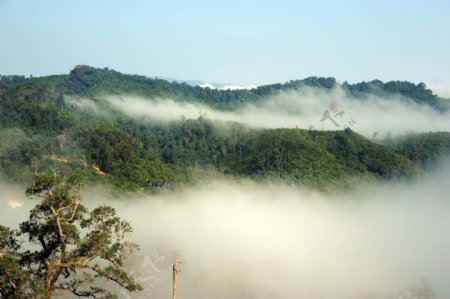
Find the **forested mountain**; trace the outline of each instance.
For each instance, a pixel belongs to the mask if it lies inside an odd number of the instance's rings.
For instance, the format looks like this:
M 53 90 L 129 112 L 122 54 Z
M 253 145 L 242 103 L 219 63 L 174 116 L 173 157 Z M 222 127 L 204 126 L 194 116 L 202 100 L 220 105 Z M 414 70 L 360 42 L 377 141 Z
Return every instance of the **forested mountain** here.
M 404 81 L 392 81 L 385 83 L 378 80 L 353 84 L 344 83 L 338 84 L 334 78 L 311 77 L 301 80 L 292 80 L 283 84 L 275 84 L 259 86 L 253 89 L 229 90 L 219 90 L 189 85 L 185 83 L 170 82 L 165 80 L 150 78 L 144 76 L 123 74 L 114 70 L 95 68 L 84 65 L 78 65 L 67 75 L 56 75 L 40 77 L 8 76 L 0 76 L 0 85 L 11 87 L 26 83 L 34 83 L 46 86 L 55 91 L 67 95 L 92 96 L 104 93 L 111 94 L 131 94 L 149 97 L 168 97 L 184 101 L 205 103 L 212 107 L 222 109 L 233 109 L 251 101 L 258 101 L 265 97 L 284 91 L 300 89 L 306 87 L 313 87 L 321 89 L 330 89 L 339 85 L 350 96 L 357 97 L 370 95 L 387 96 L 402 96 L 418 103 L 429 105 L 438 110 L 447 110 L 450 106 L 450 100 L 440 98 L 436 95 L 423 83 L 415 84 Z
M 395 178 L 412 178 L 432 164 L 441 154 L 450 153 L 450 133 L 417 134 L 399 139 L 373 142 L 349 129 L 338 131 L 325 131 L 294 129 L 257 129 L 231 122 L 218 122 L 201 115 L 198 119 L 183 119 L 166 123 L 144 122 L 104 108 L 109 117 L 102 117 L 82 110 L 66 101 L 65 95 L 93 97 L 99 94 L 136 94 L 149 97 L 168 96 L 180 101 L 199 102 L 221 109 L 233 109 L 249 101 L 257 101 L 276 92 L 308 86 L 330 89 L 338 83 L 332 78 L 311 78 L 280 84 L 268 85 L 249 90 L 213 90 L 134 75 L 127 75 L 106 69 L 97 69 L 86 66 L 78 66 L 67 75 L 27 78 L 16 76 L 1 76 L 0 85 L 0 171 L 4 179 L 27 182 L 38 172 L 50 172 L 54 169 L 79 172 L 91 183 L 99 182 L 114 185 L 120 188 L 150 190 L 193 182 L 200 178 L 214 174 L 261 179 L 278 179 L 320 188 L 337 185 L 355 177 L 386 179 Z M 352 85 L 345 83 L 341 87 L 355 97 L 365 93 L 401 95 L 440 110 L 446 109 L 447 102 L 435 95 L 422 84 L 416 85 L 405 82 L 373 82 Z

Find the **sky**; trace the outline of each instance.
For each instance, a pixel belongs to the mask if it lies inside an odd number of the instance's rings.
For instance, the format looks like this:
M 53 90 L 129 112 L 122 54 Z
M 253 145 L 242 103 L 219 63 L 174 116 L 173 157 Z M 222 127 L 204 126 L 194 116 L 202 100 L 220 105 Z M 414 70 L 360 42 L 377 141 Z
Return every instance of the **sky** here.
M 75 65 L 83 64 L 114 69 L 120 72 L 186 80 L 198 80 L 246 85 L 258 85 L 299 79 L 311 76 L 333 76 L 339 81 L 357 82 L 376 79 L 385 80 L 405 80 L 424 83 L 446 94 L 450 89 L 450 0 L 341 0 L 296 1 L 210 0 L 128 0 L 39 0 L 0 0 L 0 74 L 41 75 L 68 73 Z

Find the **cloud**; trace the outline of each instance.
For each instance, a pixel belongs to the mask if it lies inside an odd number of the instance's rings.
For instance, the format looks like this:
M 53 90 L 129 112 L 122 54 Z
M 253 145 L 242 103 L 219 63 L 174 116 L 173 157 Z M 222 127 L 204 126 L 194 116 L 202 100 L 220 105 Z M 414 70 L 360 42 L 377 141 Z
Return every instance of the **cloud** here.
M 258 86 L 256 85 L 250 85 L 244 86 L 233 84 L 209 83 L 211 82 L 195 82 L 194 86 L 198 85 L 199 87 L 206 88 L 214 89 L 227 90 L 233 90 L 250 89 L 255 88 Z
M 388 184 L 365 186 L 351 192 L 334 194 L 320 193 L 283 185 L 261 185 L 245 182 L 218 181 L 175 193 L 156 196 L 139 196 L 114 203 L 123 217 L 130 220 L 135 228 L 135 238 L 143 246 L 134 266 L 142 279 L 153 275 L 161 280 L 152 292 L 152 298 L 166 298 L 171 291 L 171 276 L 164 271 L 170 268 L 173 256 L 179 256 L 183 261 L 178 281 L 179 297 L 190 299 L 199 298 L 365 298 L 369 294 L 377 294 L 381 298 L 392 298 L 399 291 L 418 284 L 426 278 L 442 299 L 450 296 L 447 280 L 450 275 L 450 240 L 448 236 L 450 204 L 447 197 L 450 187 L 445 183 L 449 167 L 444 172 L 415 184 Z M 147 289 L 152 284 L 148 280 Z
M 27 201 L 23 191 L 16 185 L 7 184 L 0 181 L 0 225 L 13 225 L 17 227 L 19 223 L 16 223 L 18 215 L 22 216 L 27 209 L 32 207 L 32 203 L 29 201 Z
M 213 84 L 206 82 L 200 85 L 199 86 L 203 88 L 205 88 L 216 89 L 216 88 Z
M 12 208 L 21 208 L 23 205 L 23 203 L 18 200 L 14 199 L 9 199 L 11 200 L 7 200 L 7 204 Z
M 219 89 L 226 90 L 235 90 L 248 89 L 252 89 L 258 87 L 255 85 L 244 86 L 236 85 L 226 85 Z
M 297 91 L 285 92 L 268 98 L 257 103 L 250 103 L 234 111 L 223 111 L 214 109 L 204 104 L 181 102 L 163 98 L 150 99 L 128 96 L 108 96 L 104 97 L 115 109 L 132 117 L 145 118 L 160 121 L 180 120 L 182 116 L 189 119 L 194 119 L 205 114 L 210 119 L 224 121 L 234 121 L 256 127 L 269 128 L 313 128 L 319 130 L 341 130 L 347 127 L 370 138 L 376 131 L 381 138 L 389 134 L 396 135 L 411 132 L 446 131 L 450 126 L 450 114 L 439 112 L 426 105 L 421 105 L 403 98 L 394 97 L 386 98 L 371 96 L 361 99 L 349 98 L 341 89 L 337 88 L 330 91 L 317 90 L 308 88 Z M 327 110 L 331 119 L 322 120 Z
M 221 180 L 167 194 L 151 195 L 146 194 L 111 196 L 108 190 L 89 189 L 84 196 L 88 205 L 92 207 L 101 203 L 111 204 L 116 207 L 120 215 L 131 222 L 136 231 L 134 237 L 142 248 L 131 260 L 128 265 L 144 286 L 145 291 L 138 296 L 145 298 L 166 298 L 171 292 L 170 265 L 176 255 L 184 261 L 178 281 L 179 296 L 187 299 L 202 298 L 356 298 L 366 298 L 370 293 L 378 298 L 397 298 L 400 290 L 419 284 L 426 278 L 441 298 L 450 298 L 448 279 L 450 275 L 450 239 L 448 235 L 450 204 L 448 200 L 450 164 L 441 162 L 441 169 L 433 175 L 414 182 L 362 185 L 355 189 L 337 193 L 320 193 L 292 186 Z M 127 96 L 106 96 L 102 98 L 114 109 L 134 118 L 161 121 L 179 120 L 182 116 L 195 119 L 201 113 L 212 119 L 238 121 L 252 126 L 272 128 L 279 127 L 313 127 L 324 130 L 343 129 L 344 120 L 354 119 L 352 129 L 370 137 L 374 131 L 400 134 L 407 130 L 422 131 L 448 130 L 450 116 L 399 98 L 380 98 L 350 99 L 339 89 L 328 91 L 307 89 L 279 94 L 259 103 L 249 104 L 236 111 L 219 111 L 202 104 L 182 103 L 169 99 L 149 99 Z M 7 204 L 16 193 L 3 192 L 3 185 L 0 203 L 7 207 L 0 212 L 2 224 L 16 224 L 19 219 L 25 219 L 29 205 L 25 201 L 22 208 L 14 209 Z M 98 104 L 83 98 L 81 106 L 96 110 Z M 329 120 L 321 122 L 325 109 L 341 127 L 337 127 Z
M 258 184 L 253 182 L 222 180 L 163 194 L 112 195 L 111 191 L 103 189 L 87 189 L 83 195 L 85 203 L 92 208 L 100 204 L 114 205 L 120 216 L 131 222 L 134 229 L 134 238 L 142 247 L 130 260 L 127 266 L 142 284 L 145 290 L 139 294 L 131 294 L 131 298 L 167 298 L 171 292 L 171 262 L 176 255 L 183 260 L 178 278 L 178 297 L 187 299 L 216 298 L 320 298 L 325 299 L 356 298 L 397 298 L 400 291 L 420 284 L 423 279 L 427 279 L 440 298 L 449 298 L 450 256 L 450 239 L 448 235 L 450 204 L 448 197 L 450 186 L 447 182 L 450 171 L 449 164 L 441 163 L 442 168 L 433 175 L 412 183 L 388 183 L 360 186 L 354 190 L 337 193 L 323 193 L 280 184 Z M 1 208 L 1 225 L 15 225 L 26 217 L 33 201 L 26 201 L 21 209 Z M 17 187 L 2 185 L 2 199 L 19 193 L 7 190 Z
M 179 120 L 183 117 L 190 119 L 197 118 L 205 112 L 210 113 L 216 118 L 221 118 L 222 112 L 213 110 L 205 105 L 182 102 L 178 102 L 171 99 L 165 99 L 157 98 L 152 100 L 136 97 L 110 96 L 112 97 L 106 97 L 107 102 L 111 104 L 113 108 L 131 117 L 145 118 L 158 121 L 168 121 Z
M 96 102 L 95 103 L 92 99 L 84 98 L 79 98 L 71 96 L 66 96 L 65 95 L 64 100 L 67 104 L 75 106 L 79 109 L 85 111 L 91 111 L 96 113 L 100 113 L 100 110 Z

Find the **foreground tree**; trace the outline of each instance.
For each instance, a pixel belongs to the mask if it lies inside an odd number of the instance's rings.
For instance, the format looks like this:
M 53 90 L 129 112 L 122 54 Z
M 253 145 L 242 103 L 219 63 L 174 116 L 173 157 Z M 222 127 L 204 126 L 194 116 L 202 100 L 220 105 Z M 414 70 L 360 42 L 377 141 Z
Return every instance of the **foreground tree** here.
M 20 247 L 16 239 L 17 232 L 0 225 L 0 298 L 19 298 L 23 299 L 32 298 L 36 298 L 40 292 L 39 291 L 39 284 L 35 277 L 24 271 L 20 263 L 20 257 L 17 251 Z
M 123 262 L 138 246 L 126 240 L 132 231 L 129 223 L 119 218 L 112 207 L 106 206 L 101 206 L 89 212 L 81 203 L 79 178 L 73 176 L 67 177 L 46 175 L 38 178 L 34 185 L 27 189 L 26 194 L 32 198 L 41 198 L 41 203 L 31 210 L 29 220 L 20 224 L 19 236 L 27 236 L 30 243 L 27 248 L 37 248 L 20 252 L 15 238 L 10 230 L 3 228 L 1 238 L 3 244 L 10 244 L 7 256 L 9 268 L 0 265 L 0 271 L 7 269 L 16 269 L 16 276 L 10 276 L 16 280 L 0 279 L 1 294 L 6 296 L 7 291 L 18 298 L 24 298 L 16 291 L 24 289 L 33 289 L 36 293 L 28 290 L 28 297 L 50 299 L 55 292 L 69 292 L 78 296 L 98 298 L 115 298 L 113 294 L 108 291 L 108 282 L 113 282 L 130 291 L 142 290 L 141 286 L 132 279 L 123 268 Z M 20 281 L 20 277 L 29 277 L 28 281 Z M 34 287 L 36 280 L 39 286 Z

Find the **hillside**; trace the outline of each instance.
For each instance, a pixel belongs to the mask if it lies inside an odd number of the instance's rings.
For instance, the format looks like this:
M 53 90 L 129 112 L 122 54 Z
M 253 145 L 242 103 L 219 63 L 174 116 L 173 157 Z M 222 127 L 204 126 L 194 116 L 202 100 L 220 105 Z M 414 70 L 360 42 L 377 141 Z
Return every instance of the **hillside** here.
M 103 102 L 102 110 L 107 116 L 101 116 L 81 110 L 64 99 L 66 95 L 82 95 L 88 97 L 104 92 L 121 94 L 129 92 L 150 96 L 173 96 L 179 100 L 198 101 L 224 109 L 230 109 L 246 101 L 256 101 L 274 92 L 307 85 L 330 89 L 337 83 L 331 78 L 314 78 L 260 87 L 251 90 L 225 91 L 206 89 L 133 75 L 126 75 L 113 71 L 82 66 L 76 68 L 68 75 L 28 78 L 13 76 L 3 77 L 0 92 L 0 171 L 3 178 L 18 182 L 27 182 L 38 172 L 50 172 L 54 169 L 65 171 L 77 171 L 91 183 L 111 184 L 123 189 L 152 190 L 193 183 L 200 178 L 209 177 L 214 174 L 260 179 L 277 179 L 319 188 L 337 185 L 355 177 L 380 179 L 411 178 L 437 160 L 442 153 L 448 153 L 450 149 L 450 133 L 423 134 L 401 139 L 375 143 L 349 129 L 338 131 L 324 131 L 293 129 L 253 129 L 234 122 L 217 122 L 201 116 L 197 119 L 183 119 L 166 123 L 143 122 L 112 110 Z M 410 96 L 416 101 L 436 107 L 435 102 L 444 103 L 423 86 L 409 83 L 385 84 L 378 83 L 378 92 L 396 92 Z M 376 92 L 366 90 L 367 83 L 356 85 L 342 85 L 352 92 Z M 406 92 L 401 86 L 415 87 Z
M 282 91 L 296 90 L 306 87 L 311 87 L 321 89 L 331 89 L 337 86 L 342 88 L 349 96 L 356 98 L 362 98 L 372 95 L 388 97 L 403 97 L 414 101 L 420 104 L 429 105 L 435 109 L 445 111 L 450 108 L 450 100 L 440 98 L 436 95 L 423 83 L 415 84 L 404 81 L 392 81 L 385 83 L 378 80 L 353 84 L 344 83 L 339 85 L 334 78 L 311 77 L 301 80 L 292 80 L 288 82 L 261 86 L 247 90 L 219 90 L 189 85 L 185 83 L 170 82 L 165 80 L 145 77 L 146 76 L 124 74 L 107 68 L 101 69 L 84 65 L 80 65 L 71 70 L 70 74 L 39 77 L 7 76 L 0 76 L 0 85 L 11 87 L 26 83 L 33 83 L 49 87 L 52 91 L 66 95 L 93 96 L 100 94 L 130 94 L 148 97 L 169 97 L 181 101 L 205 103 L 212 107 L 222 109 L 234 109 L 246 103 L 260 100 L 268 96 L 276 94 Z

